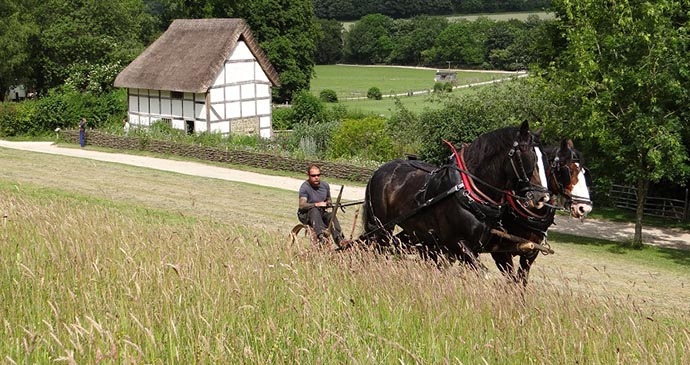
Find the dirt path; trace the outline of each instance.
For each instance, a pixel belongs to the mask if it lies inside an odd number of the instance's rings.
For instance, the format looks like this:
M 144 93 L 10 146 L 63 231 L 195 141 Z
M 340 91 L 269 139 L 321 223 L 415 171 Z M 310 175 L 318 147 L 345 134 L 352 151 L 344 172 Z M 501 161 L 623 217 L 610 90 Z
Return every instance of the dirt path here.
M 298 191 L 299 187 L 303 180 L 294 178 L 268 175 L 226 168 L 195 162 L 176 161 L 153 157 L 95 151 L 90 149 L 64 148 L 49 142 L 12 142 L 0 140 L 0 147 L 83 158 L 142 167 L 184 174 L 271 187 L 293 191 Z M 587 219 L 582 222 L 565 217 L 557 216 L 556 224 L 551 228 L 553 231 L 594 238 L 623 242 L 632 238 L 634 231 L 634 225 L 593 219 Z M 645 242 L 654 245 L 664 247 L 690 250 L 690 232 L 679 230 L 644 227 L 643 236 Z M 364 188 L 346 185 L 343 194 L 343 199 L 351 201 L 364 199 Z M 340 185 L 332 184 L 332 189 L 339 189 Z

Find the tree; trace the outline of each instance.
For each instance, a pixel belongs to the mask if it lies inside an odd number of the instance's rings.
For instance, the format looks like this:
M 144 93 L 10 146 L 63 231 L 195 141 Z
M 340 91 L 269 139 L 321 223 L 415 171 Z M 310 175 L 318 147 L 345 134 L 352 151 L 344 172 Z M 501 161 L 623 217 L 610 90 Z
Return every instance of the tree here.
M 389 58 L 390 62 L 394 64 L 423 65 L 423 52 L 429 49 L 433 46 L 436 36 L 448 26 L 448 22 L 445 18 L 441 18 L 426 16 L 421 16 L 408 20 L 395 20 L 396 32 L 393 36 L 394 40 L 394 47 Z
M 66 0 L 46 0 L 37 4 L 32 10 L 38 30 L 29 42 L 33 44 L 31 59 L 36 78 L 38 88 L 44 90 L 63 85 L 66 81 L 78 90 L 103 91 L 111 87 L 113 79 L 121 69 L 142 51 L 143 45 L 140 39 L 142 32 L 142 24 L 152 20 L 143 12 L 143 4 L 141 0 L 113 0 L 106 2 L 95 0 L 87 0 L 79 2 Z
M 562 129 L 582 138 L 594 140 L 601 149 L 599 157 L 608 161 L 611 171 L 620 171 L 623 179 L 637 188 L 637 202 L 636 223 L 633 245 L 638 247 L 642 242 L 642 220 L 645 201 L 650 182 L 657 182 L 662 178 L 676 180 L 688 174 L 688 155 L 682 140 L 682 131 L 688 127 L 689 108 L 690 72 L 687 62 L 690 43 L 688 36 L 688 13 L 690 5 L 680 0 L 659 0 L 654 2 L 582 0 L 553 0 L 553 7 L 566 42 L 565 52 L 557 59 L 557 65 L 546 77 L 559 92 L 561 101 L 570 105 L 570 117 L 563 122 Z
M 323 37 L 318 43 L 315 58 L 316 64 L 334 64 L 340 61 L 343 55 L 343 24 L 336 20 L 323 20 L 319 19 L 318 24 L 320 25 Z
M 471 22 L 466 20 L 462 20 L 451 24 L 442 31 L 438 36 L 432 49 L 426 53 L 428 63 L 439 64 L 443 64 L 449 61 L 463 65 L 474 66 L 479 66 L 485 61 L 487 52 L 485 44 L 488 36 L 488 31 L 494 22 L 485 17 L 481 17 L 476 20 Z
M 15 1 L 5 0 L 0 0 L 0 42 L 0 91 L 0 100 L 4 99 L 6 93 L 10 86 L 15 86 L 19 84 L 27 84 L 31 76 L 31 70 L 29 66 L 30 52 L 28 41 L 35 31 L 30 14 Z
M 314 16 L 314 12 L 312 0 L 264 0 L 236 1 L 229 5 L 227 1 L 215 0 L 222 4 L 226 16 L 244 18 L 250 26 L 253 34 L 280 75 L 281 86 L 273 91 L 273 99 L 279 102 L 289 101 L 298 90 L 309 89 L 311 79 L 314 73 L 314 61 L 318 42 L 323 36 Z
M 354 24 L 347 34 L 345 44 L 345 59 L 350 62 L 364 64 L 383 63 L 388 58 L 394 46 L 391 37 L 391 32 L 393 24 L 393 20 L 389 17 L 381 14 L 371 14 L 364 17 Z

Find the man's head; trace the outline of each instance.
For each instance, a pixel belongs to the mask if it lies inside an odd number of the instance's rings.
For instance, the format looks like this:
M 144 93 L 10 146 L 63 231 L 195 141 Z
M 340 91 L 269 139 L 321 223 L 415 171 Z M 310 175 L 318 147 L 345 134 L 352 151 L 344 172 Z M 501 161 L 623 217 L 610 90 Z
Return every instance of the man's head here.
M 321 172 L 319 166 L 315 165 L 311 165 L 308 169 L 307 171 L 308 179 L 309 183 L 312 187 L 317 188 L 320 186 L 320 180 Z

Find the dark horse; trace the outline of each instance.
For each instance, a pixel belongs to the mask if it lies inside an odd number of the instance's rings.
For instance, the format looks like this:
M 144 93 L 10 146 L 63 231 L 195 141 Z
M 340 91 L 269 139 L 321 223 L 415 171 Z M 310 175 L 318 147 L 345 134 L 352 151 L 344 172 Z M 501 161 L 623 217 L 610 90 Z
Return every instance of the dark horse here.
M 439 168 L 430 164 L 414 160 L 394 160 L 383 165 L 376 170 L 366 187 L 363 216 L 364 233 L 359 238 L 384 245 L 388 242 L 396 225 L 403 230 L 397 236 L 403 244 L 418 244 L 433 257 L 440 253 L 445 254 L 452 261 L 459 259 L 472 264 L 477 264 L 476 257 L 491 235 L 490 230 L 500 225 L 506 195 L 513 191 L 521 191 L 523 196 L 531 196 L 531 204 L 538 205 L 549 199 L 547 193 L 531 185 L 529 181 L 537 161 L 534 145 L 537 137 L 529 131 L 529 124 L 524 121 L 519 128 L 507 127 L 483 134 L 468 146 L 455 153 L 454 162 Z
M 582 219 L 592 210 L 592 203 L 589 199 L 589 182 L 582 154 L 574 148 L 572 142 L 564 139 L 559 147 L 544 147 L 544 159 L 549 162 L 545 166 L 549 190 L 559 203 L 560 207 L 552 206 L 547 206 L 537 209 L 525 206 L 519 201 L 511 201 L 511 207 L 504 216 L 503 225 L 507 232 L 536 243 L 544 243 L 547 247 L 546 238 L 546 232 L 553 223 L 557 207 L 569 211 L 572 217 Z M 538 256 L 539 250 L 534 250 L 525 253 L 517 252 L 496 252 L 491 254 L 500 271 L 516 281 L 526 285 L 528 280 L 530 268 Z M 493 237 L 490 243 L 495 247 L 501 246 L 503 238 Z M 516 273 L 514 269 L 513 259 L 517 254 L 520 258 L 520 266 Z

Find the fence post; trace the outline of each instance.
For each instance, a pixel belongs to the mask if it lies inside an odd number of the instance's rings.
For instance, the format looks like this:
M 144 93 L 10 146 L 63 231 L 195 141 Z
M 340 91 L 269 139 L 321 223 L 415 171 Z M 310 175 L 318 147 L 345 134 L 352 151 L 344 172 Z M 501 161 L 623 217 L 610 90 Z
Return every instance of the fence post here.
M 690 218 L 689 215 L 689 209 L 688 192 L 688 188 L 686 188 L 685 193 L 685 203 L 683 217 L 684 220 L 688 220 Z

